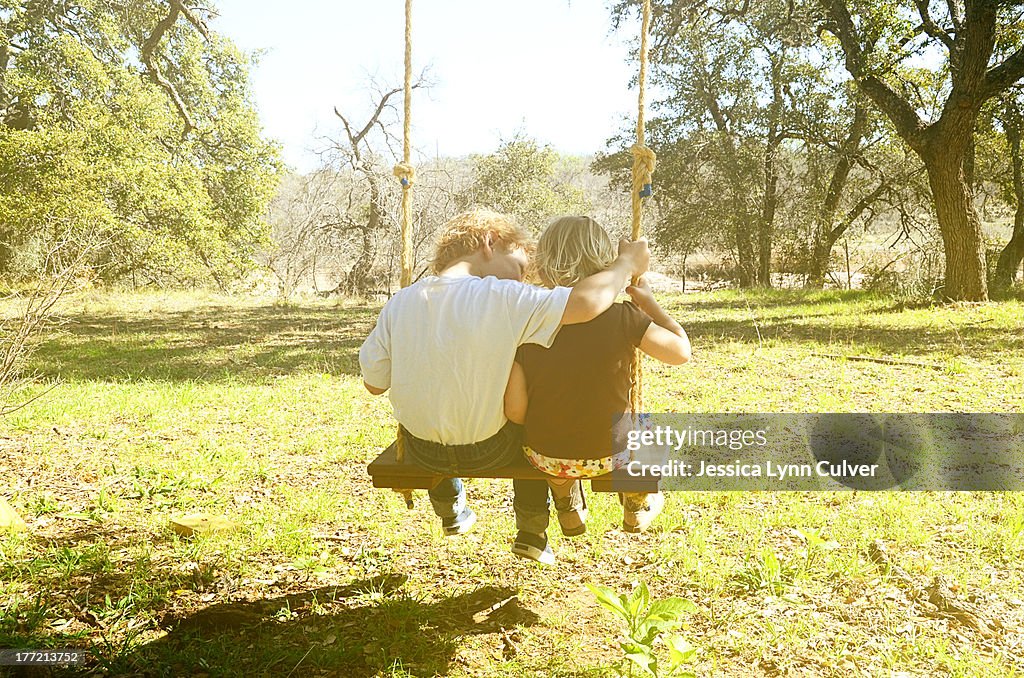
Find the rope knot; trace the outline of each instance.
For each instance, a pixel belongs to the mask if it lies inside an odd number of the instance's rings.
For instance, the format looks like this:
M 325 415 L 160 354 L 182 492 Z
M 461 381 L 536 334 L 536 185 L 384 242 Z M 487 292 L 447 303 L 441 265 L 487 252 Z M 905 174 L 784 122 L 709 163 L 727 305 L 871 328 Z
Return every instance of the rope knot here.
M 393 170 L 393 174 L 400 179 L 402 186 L 407 189 L 411 187 L 415 180 L 415 168 L 410 164 L 402 162 L 397 164 L 396 164 Z
M 656 155 L 654 151 L 645 145 L 635 143 L 630 149 L 633 159 L 632 175 L 633 189 L 642 197 L 649 197 L 653 194 L 652 183 L 652 177 L 656 164 Z

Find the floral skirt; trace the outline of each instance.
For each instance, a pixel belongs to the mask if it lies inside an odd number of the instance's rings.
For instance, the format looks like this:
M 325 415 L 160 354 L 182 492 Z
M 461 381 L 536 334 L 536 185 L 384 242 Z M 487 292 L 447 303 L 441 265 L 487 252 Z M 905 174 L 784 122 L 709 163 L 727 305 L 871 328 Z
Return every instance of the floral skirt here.
M 524 445 L 524 452 L 529 462 L 538 470 L 552 476 L 567 478 L 589 478 L 604 475 L 627 465 L 630 460 L 630 454 L 628 450 L 606 457 L 598 459 L 565 459 L 548 457 Z

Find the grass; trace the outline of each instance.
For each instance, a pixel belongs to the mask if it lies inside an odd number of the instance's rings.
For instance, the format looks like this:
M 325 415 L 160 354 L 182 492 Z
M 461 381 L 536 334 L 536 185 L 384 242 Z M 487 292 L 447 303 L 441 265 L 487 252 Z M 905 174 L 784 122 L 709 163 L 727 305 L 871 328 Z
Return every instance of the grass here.
M 363 467 L 393 436 L 388 400 L 367 395 L 358 377 L 357 350 L 379 307 L 352 303 L 277 304 L 204 295 L 91 293 L 68 302 L 61 332 L 39 348 L 33 364 L 42 377 L 61 377 L 62 385 L 0 423 L 1 492 L 28 521 L 31 533 L 0 536 L 0 646 L 91 648 L 89 669 L 108 674 L 266 676 L 598 676 L 615 661 L 614 629 L 583 584 L 593 582 L 621 592 L 644 580 L 655 597 L 684 596 L 699 606 L 682 631 L 698 648 L 698 675 L 876 675 L 894 670 L 911 675 L 1024 675 L 1024 497 L 1010 493 L 675 493 L 650 534 L 626 535 L 614 497 L 593 495 L 588 534 L 572 541 L 552 534 L 560 565 L 548 571 L 509 554 L 513 527 L 509 486 L 497 481 L 471 481 L 469 497 L 481 520 L 474 533 L 444 539 L 422 492 L 410 513 L 394 493 L 372 489 Z M 857 292 L 720 293 L 670 298 L 666 304 L 692 335 L 696 361 L 680 369 L 647 364 L 647 401 L 650 411 L 740 412 L 913 411 L 1020 412 L 1024 406 L 1024 303 L 916 307 Z M 989 638 L 947 617 L 930 615 L 904 584 L 865 555 L 872 540 L 883 540 L 902 568 L 923 583 L 938 574 L 1003 627 Z M 236 532 L 186 539 L 171 532 L 169 517 L 195 511 L 224 515 L 242 524 Z M 844 361 L 821 354 L 868 356 L 927 363 L 933 367 Z M 832 544 L 810 555 L 809 532 Z M 515 595 L 493 615 L 483 612 Z

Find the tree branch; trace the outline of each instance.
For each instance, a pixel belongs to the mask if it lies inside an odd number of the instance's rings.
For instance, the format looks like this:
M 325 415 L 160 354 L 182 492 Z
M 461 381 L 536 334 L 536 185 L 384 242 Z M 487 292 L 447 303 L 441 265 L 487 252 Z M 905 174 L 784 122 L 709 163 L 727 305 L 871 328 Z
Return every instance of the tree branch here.
M 189 23 L 193 25 L 200 34 L 209 42 L 210 36 L 209 30 L 205 22 L 198 17 L 193 9 L 188 7 L 180 0 L 171 0 L 171 6 L 178 9 L 182 16 L 184 16 Z
M 1024 77 L 1024 47 L 1022 47 L 996 67 L 989 69 L 985 76 L 984 95 L 990 97 L 1008 88 L 1013 85 Z
M 197 127 L 184 101 L 174 85 L 163 74 L 157 63 L 155 56 L 156 49 L 168 30 L 172 28 L 182 14 L 205 38 L 209 40 L 209 33 L 204 23 L 197 18 L 192 11 L 188 9 L 178 0 L 171 0 L 168 14 L 158 22 L 151 33 L 144 41 L 140 49 L 140 59 L 145 67 L 147 75 L 151 81 L 165 91 L 173 104 L 184 125 L 183 138 Z
M 364 127 L 358 133 L 353 136 L 348 128 L 348 124 L 335 106 L 334 112 L 344 122 L 353 146 L 361 142 L 373 127 L 385 109 L 390 98 L 395 95 L 403 91 L 403 88 L 395 88 L 387 92 L 382 95 L 375 110 Z
M 819 0 L 832 21 L 826 29 L 838 38 L 843 50 L 847 69 L 857 82 L 860 87 L 891 120 L 902 138 L 916 151 L 923 152 L 926 144 L 925 134 L 926 126 L 912 106 L 886 83 L 877 76 L 867 73 L 864 63 L 865 51 L 844 0 Z
M 922 23 L 920 28 L 928 35 L 941 41 L 945 46 L 952 57 L 954 46 L 954 39 L 948 32 L 936 24 L 929 12 L 929 0 L 915 0 Z

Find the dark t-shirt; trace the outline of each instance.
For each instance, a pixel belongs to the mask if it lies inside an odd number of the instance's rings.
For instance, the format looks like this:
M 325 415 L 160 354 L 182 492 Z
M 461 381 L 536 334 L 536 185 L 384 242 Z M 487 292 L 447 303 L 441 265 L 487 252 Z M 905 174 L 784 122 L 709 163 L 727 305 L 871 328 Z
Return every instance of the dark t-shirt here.
M 525 344 L 518 349 L 516 360 L 524 369 L 529 400 L 525 423 L 525 444 L 545 456 L 564 459 L 597 459 L 621 451 L 621 446 L 613 445 L 611 430 L 613 421 L 629 410 L 630 364 L 634 349 L 639 345 L 651 322 L 650 318 L 630 302 L 617 303 L 595 319 L 586 323 L 563 326 L 551 347 L 546 349 L 536 344 Z

